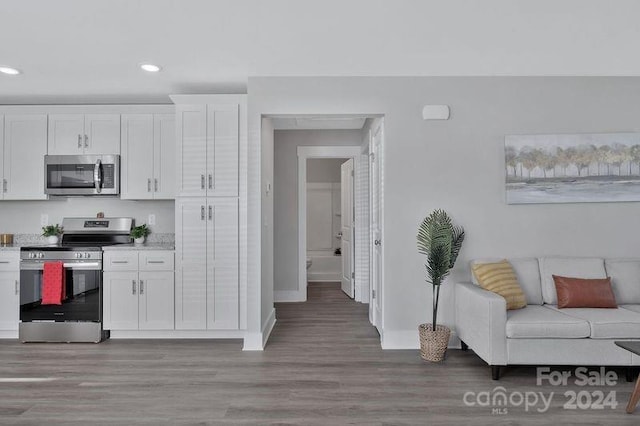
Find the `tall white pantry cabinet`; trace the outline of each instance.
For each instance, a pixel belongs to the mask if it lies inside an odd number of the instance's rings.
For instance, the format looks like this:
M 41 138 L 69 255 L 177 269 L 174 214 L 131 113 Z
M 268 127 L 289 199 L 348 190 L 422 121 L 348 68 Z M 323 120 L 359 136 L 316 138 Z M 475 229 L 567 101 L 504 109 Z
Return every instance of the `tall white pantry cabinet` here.
M 176 105 L 177 156 L 176 191 L 176 257 L 175 320 L 176 330 L 238 330 L 242 328 L 239 254 L 240 154 L 241 135 L 246 131 L 246 95 L 186 95 L 171 97 Z

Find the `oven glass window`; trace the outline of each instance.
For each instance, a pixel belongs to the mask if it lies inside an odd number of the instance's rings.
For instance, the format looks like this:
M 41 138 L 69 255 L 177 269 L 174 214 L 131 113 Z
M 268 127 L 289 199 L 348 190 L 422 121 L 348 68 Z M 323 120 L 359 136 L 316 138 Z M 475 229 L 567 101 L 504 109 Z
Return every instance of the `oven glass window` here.
M 66 297 L 60 305 L 41 305 L 43 270 L 22 270 L 20 274 L 20 315 L 22 321 L 100 321 L 102 308 L 101 297 L 101 270 L 76 270 L 66 269 L 65 274 Z

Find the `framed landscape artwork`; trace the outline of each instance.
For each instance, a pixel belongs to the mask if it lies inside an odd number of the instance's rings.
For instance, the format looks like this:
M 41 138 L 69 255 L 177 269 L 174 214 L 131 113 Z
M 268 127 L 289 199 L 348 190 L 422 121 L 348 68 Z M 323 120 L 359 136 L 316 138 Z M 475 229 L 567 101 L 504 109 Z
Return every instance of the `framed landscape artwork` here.
M 609 202 L 621 202 L 640 201 L 640 133 L 613 133 L 609 134 L 521 135 L 510 135 L 505 137 L 505 156 L 506 200 L 507 204 L 556 203 Z

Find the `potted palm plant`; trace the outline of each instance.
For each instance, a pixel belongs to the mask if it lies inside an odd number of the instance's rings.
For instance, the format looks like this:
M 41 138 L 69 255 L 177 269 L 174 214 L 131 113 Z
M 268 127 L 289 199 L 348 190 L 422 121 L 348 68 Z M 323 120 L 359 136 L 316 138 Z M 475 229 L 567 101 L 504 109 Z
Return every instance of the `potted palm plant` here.
M 148 224 L 144 224 L 137 226 L 133 227 L 130 234 L 133 239 L 135 244 L 143 244 L 145 241 L 146 236 L 150 234 L 150 230 L 147 225 Z
M 447 326 L 437 324 L 437 319 L 440 290 L 442 284 L 455 263 L 465 237 L 464 228 L 453 225 L 451 219 L 445 211 L 438 209 L 425 218 L 419 227 L 417 238 L 418 251 L 426 257 L 425 267 L 427 274 L 426 281 L 432 285 L 432 322 L 419 325 L 421 357 L 427 361 L 438 362 L 443 361 L 450 335 L 450 330 Z
M 58 224 L 53 225 L 49 225 L 42 227 L 42 234 L 47 240 L 47 244 L 57 244 L 59 241 L 59 237 L 63 232 L 63 228 Z

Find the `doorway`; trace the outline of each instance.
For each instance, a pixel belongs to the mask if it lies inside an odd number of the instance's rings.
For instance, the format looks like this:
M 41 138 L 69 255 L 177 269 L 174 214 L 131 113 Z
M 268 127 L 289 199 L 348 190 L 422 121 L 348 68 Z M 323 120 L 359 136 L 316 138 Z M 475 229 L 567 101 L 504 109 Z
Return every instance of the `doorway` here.
M 274 171 L 273 179 L 274 225 L 273 251 L 274 255 L 274 302 L 301 302 L 307 300 L 308 282 L 336 281 L 341 291 L 357 303 L 366 304 L 369 322 L 377 321 L 381 330 L 383 303 L 372 304 L 373 296 L 382 299 L 382 284 L 373 283 L 373 279 L 382 280 L 382 273 L 374 274 L 372 269 L 377 263 L 370 258 L 376 251 L 372 246 L 375 240 L 371 220 L 371 202 L 382 198 L 372 195 L 370 153 L 374 132 L 383 121 L 383 117 L 327 116 L 265 116 L 273 127 Z M 340 168 L 340 182 L 307 182 L 309 163 L 318 160 L 338 160 Z M 331 194 L 331 186 L 346 187 L 348 191 L 339 191 L 338 203 L 327 209 L 330 200 L 335 200 L 336 193 Z M 323 217 L 310 219 L 309 216 L 318 205 L 324 208 Z M 295 151 L 296 163 L 292 166 L 288 144 L 297 144 Z M 310 241 L 309 231 L 324 229 L 323 235 Z M 293 205 L 297 207 L 293 212 L 296 216 L 294 221 L 290 211 Z M 377 147 L 382 152 L 382 133 Z M 296 187 L 291 188 L 289 182 L 294 178 Z M 382 235 L 382 221 L 376 229 Z M 378 250 L 379 260 L 384 256 Z M 336 227 L 336 217 L 341 219 Z M 333 266 L 325 265 L 332 260 Z M 337 276 L 331 272 L 340 272 Z

